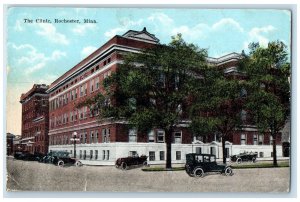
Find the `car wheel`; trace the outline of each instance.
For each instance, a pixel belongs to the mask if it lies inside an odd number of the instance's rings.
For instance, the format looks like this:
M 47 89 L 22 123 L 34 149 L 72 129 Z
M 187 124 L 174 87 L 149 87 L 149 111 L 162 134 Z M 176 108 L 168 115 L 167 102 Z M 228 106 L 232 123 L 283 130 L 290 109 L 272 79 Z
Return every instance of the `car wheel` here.
M 83 165 L 81 161 L 76 161 L 75 164 L 76 167 L 79 167 Z
M 240 158 L 239 158 L 235 161 L 239 164 L 242 163 L 242 159 Z
M 59 160 L 57 164 L 59 167 L 63 167 L 64 165 L 64 161 L 63 160 Z
M 121 167 L 116 163 L 115 162 L 115 167 L 117 168 Z
M 252 159 L 253 164 L 254 162 L 255 164 L 257 160 L 254 156 Z
M 189 165 L 186 165 L 185 168 L 186 173 L 191 177 L 195 176 L 192 174 L 194 173 L 192 173 Z
M 128 168 L 127 164 L 124 162 L 122 162 L 121 167 L 123 170 L 127 170 Z
M 204 170 L 202 168 L 198 167 L 199 168 L 195 168 L 193 174 L 194 172 L 194 176 L 199 178 L 200 177 L 204 177 Z
M 231 167 L 227 167 L 224 172 L 226 176 L 232 175 L 233 172 Z
M 143 162 L 143 166 L 148 167 L 148 163 L 149 162 L 145 161 Z

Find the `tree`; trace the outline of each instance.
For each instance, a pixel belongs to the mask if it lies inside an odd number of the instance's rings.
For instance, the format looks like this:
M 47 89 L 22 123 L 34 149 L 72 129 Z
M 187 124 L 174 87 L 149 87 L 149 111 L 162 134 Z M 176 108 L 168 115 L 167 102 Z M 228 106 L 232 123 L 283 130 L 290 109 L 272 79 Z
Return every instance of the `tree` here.
M 108 118 L 127 120 L 131 127 L 145 132 L 155 128 L 159 128 L 165 130 L 166 156 L 166 169 L 172 169 L 171 158 L 172 135 L 175 129 L 183 120 L 188 118 L 186 114 L 187 106 L 194 104 L 189 102 L 189 97 L 199 84 L 198 82 L 201 77 L 201 72 L 207 67 L 206 62 L 207 50 L 201 49 L 194 45 L 186 43 L 180 34 L 172 38 L 172 42 L 167 45 L 157 45 L 152 48 L 146 49 L 137 54 L 128 54 L 124 56 L 124 62 L 109 78 L 104 81 L 106 92 L 98 95 L 82 104 L 92 106 L 95 110 L 100 110 L 99 119 Z M 108 100 L 111 100 L 111 104 L 108 104 Z
M 248 94 L 246 105 L 253 117 L 253 121 L 261 133 L 269 132 L 273 140 L 273 165 L 277 167 L 276 139 L 278 134 L 283 127 L 290 114 L 290 87 L 288 79 L 290 75 L 290 64 L 287 57 L 288 55 L 285 44 L 276 40 L 275 42 L 270 42 L 267 47 L 263 47 L 256 43 L 251 43 L 249 46 L 250 52 L 248 56 L 246 54 L 240 65 L 242 71 L 244 71 L 248 76 L 247 82 Z
M 241 127 L 242 123 L 241 115 L 243 103 L 243 97 L 240 92 L 243 88 L 243 81 L 233 78 L 232 78 L 224 73 L 223 69 L 220 69 L 212 65 L 207 72 L 203 75 L 203 79 L 201 84 L 194 94 L 194 101 L 195 103 L 190 112 L 192 119 L 191 127 L 195 134 L 210 135 L 216 135 L 222 139 L 222 143 L 223 163 L 226 163 L 226 154 L 225 143 L 231 133 L 235 130 Z

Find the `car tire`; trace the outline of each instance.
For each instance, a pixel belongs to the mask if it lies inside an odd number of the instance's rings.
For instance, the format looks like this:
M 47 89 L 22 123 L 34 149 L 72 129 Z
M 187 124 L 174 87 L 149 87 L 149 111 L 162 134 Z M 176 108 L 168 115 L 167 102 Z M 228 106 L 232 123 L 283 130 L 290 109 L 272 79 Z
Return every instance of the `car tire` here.
M 231 167 L 226 167 L 224 173 L 226 176 L 231 176 L 233 172 Z
M 200 167 L 196 167 L 193 172 L 193 176 L 198 178 L 203 177 L 204 177 L 204 170 Z
M 143 166 L 148 167 L 149 166 L 147 161 L 144 161 L 143 164 Z
M 239 158 L 235 161 L 239 164 L 243 163 L 242 162 L 242 159 L 240 158 Z
M 63 160 L 59 160 L 57 163 L 57 166 L 62 167 L 64 166 L 64 161 Z
M 76 167 L 81 167 L 83 165 L 81 161 L 76 161 L 75 164 Z
M 121 166 L 122 170 L 127 170 L 128 168 L 128 167 L 127 163 L 123 162 L 122 162 Z

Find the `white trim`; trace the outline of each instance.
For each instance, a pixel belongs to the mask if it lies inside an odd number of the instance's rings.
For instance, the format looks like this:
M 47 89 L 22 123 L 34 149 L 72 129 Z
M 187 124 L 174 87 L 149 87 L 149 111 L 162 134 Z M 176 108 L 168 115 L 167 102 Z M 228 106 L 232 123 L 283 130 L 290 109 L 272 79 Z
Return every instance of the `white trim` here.
M 68 75 L 66 75 L 66 77 L 58 83 L 53 86 L 46 91 L 50 94 L 51 92 L 52 94 L 53 89 L 57 87 L 62 85 L 67 79 L 77 74 L 82 70 L 82 68 L 89 66 L 92 63 L 97 59 L 108 52 L 115 50 L 121 50 L 130 52 L 139 53 L 141 49 L 128 46 L 125 46 L 116 44 L 112 44 L 106 49 L 105 49 L 101 52 L 88 61 L 84 64 L 79 67 L 78 68 L 78 69 Z M 105 60 L 104 58 L 102 61 Z M 62 74 L 61 78 L 63 76 Z M 74 66 L 73 68 L 75 68 Z
M 97 73 L 93 74 L 92 74 L 86 77 L 82 80 L 78 82 L 71 87 L 59 93 L 54 96 L 53 95 L 50 99 L 49 97 L 49 102 L 55 99 L 63 94 L 68 93 L 66 92 L 71 91 L 73 90 L 80 85 L 91 79 L 93 77 L 97 76 L 107 70 L 112 66 L 116 64 L 121 64 L 124 62 L 121 60 L 117 60 L 115 61 L 110 63 L 103 68 L 95 72 Z M 80 98 L 80 91 L 77 97 L 77 99 Z M 93 93 L 95 91 L 94 89 Z M 82 96 L 83 97 L 86 95 Z

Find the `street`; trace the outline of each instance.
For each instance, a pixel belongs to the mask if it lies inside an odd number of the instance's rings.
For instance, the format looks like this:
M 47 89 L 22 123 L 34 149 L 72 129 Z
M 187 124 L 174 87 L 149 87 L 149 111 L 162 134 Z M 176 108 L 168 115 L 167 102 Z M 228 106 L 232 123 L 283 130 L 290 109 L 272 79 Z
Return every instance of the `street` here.
M 138 168 L 131 169 L 124 171 L 111 166 L 85 166 L 79 167 L 71 166 L 61 168 L 51 164 L 45 164 L 32 161 L 27 161 L 15 160 L 10 157 L 7 161 L 7 191 L 85 191 L 108 192 L 274 192 L 287 192 L 289 189 L 290 171 L 290 167 L 279 168 L 243 169 L 233 169 L 234 176 L 225 176 L 218 174 L 209 174 L 202 178 L 189 177 L 184 171 L 162 172 L 145 172 Z

